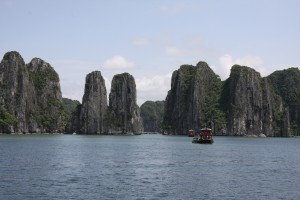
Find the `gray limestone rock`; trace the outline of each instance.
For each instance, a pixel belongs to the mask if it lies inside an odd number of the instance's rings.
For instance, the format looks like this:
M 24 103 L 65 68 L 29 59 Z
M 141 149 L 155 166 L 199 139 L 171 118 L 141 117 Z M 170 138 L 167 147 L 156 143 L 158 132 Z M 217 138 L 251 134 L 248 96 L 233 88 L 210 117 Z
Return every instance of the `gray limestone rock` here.
M 264 134 L 267 136 L 281 136 L 287 131 L 288 127 L 287 119 L 284 114 L 288 115 L 288 110 L 285 108 L 281 97 L 276 94 L 267 79 L 261 78 L 260 74 L 253 69 L 245 66 L 234 65 L 231 70 L 230 78 L 226 81 L 225 88 L 228 92 L 226 95 L 227 96 L 228 112 L 227 131 L 229 135 L 236 135 L 243 136 Z
M 135 81 L 133 76 L 127 73 L 122 73 L 124 74 L 119 74 L 114 76 L 112 81 L 110 94 L 109 97 L 109 107 L 108 112 L 106 117 L 106 121 L 109 134 L 139 134 L 143 132 L 143 127 L 142 120 L 140 116 L 140 110 L 136 102 L 136 86 Z
M 220 129 L 224 126 L 217 122 L 221 121 L 221 111 L 218 106 L 221 89 L 221 80 L 210 68 L 205 62 L 200 62 L 196 65 L 198 66 L 186 65 L 181 66 L 180 69 L 173 72 L 171 84 L 171 89 L 168 93 L 166 99 L 163 125 L 163 129 L 165 133 L 180 135 L 186 135 L 189 129 L 199 129 L 205 127 L 210 127 L 215 130 Z
M 2 127 L 2 132 L 9 133 L 63 133 L 68 119 L 67 113 L 63 106 L 58 74 L 55 71 L 49 64 L 42 60 L 35 57 L 29 64 L 25 65 L 24 60 L 18 52 L 7 52 L 4 56 L 0 66 L 0 104 L 17 120 L 17 124 Z
M 101 134 L 105 133 L 105 125 L 104 120 L 107 110 L 107 94 L 104 79 L 99 71 L 94 71 L 86 76 L 86 80 L 84 94 L 81 107 L 80 118 L 80 122 L 81 126 L 80 131 L 81 134 Z

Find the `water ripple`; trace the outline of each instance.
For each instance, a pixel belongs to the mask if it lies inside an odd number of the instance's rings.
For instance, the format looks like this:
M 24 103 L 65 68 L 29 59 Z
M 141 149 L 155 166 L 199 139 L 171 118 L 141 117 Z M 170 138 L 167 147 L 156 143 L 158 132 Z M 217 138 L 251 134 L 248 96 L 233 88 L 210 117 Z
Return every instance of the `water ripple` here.
M 299 199 L 300 195 L 299 189 L 300 185 L 300 156 L 299 139 L 280 139 L 276 138 L 258 139 L 223 137 L 216 137 L 214 145 L 196 145 L 191 143 L 190 138 L 184 137 L 167 137 L 159 135 L 142 135 L 133 137 L 111 136 L 28 136 L 24 137 L 0 136 L 0 199 L 153 199 Z

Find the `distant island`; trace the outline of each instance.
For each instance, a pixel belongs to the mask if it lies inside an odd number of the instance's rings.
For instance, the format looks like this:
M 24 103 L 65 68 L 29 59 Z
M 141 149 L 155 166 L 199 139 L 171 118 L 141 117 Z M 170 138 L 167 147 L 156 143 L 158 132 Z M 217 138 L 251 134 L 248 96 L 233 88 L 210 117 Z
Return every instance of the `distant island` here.
M 298 68 L 291 68 L 275 72 L 268 76 L 263 78 L 253 69 L 245 66 L 233 65 L 228 80 L 222 81 L 205 62 L 199 62 L 196 66 L 188 65 L 183 65 L 177 70 L 173 72 L 170 91 L 166 95 L 165 101 L 147 101 L 139 108 L 136 102 L 136 87 L 134 77 L 128 73 L 118 74 L 113 77 L 111 90 L 109 94 L 109 99 L 107 103 L 107 93 L 104 80 L 100 71 L 94 71 L 87 75 L 82 103 L 69 99 L 63 98 L 60 87 L 59 76 L 50 64 L 38 58 L 34 58 L 29 64 L 25 64 L 24 60 L 18 52 L 14 51 L 5 54 L 0 64 L 0 133 L 13 134 L 51 133 L 102 134 L 140 134 L 144 132 L 157 132 L 176 135 L 186 135 L 189 129 L 199 129 L 203 127 L 211 127 L 216 135 L 285 137 L 296 136 L 300 135 L 300 72 Z

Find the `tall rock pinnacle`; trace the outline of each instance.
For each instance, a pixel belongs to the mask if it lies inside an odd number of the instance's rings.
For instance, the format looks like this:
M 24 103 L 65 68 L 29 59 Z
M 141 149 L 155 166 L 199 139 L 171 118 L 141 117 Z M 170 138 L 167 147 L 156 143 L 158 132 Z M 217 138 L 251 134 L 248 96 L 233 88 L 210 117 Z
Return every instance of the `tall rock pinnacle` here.
M 142 120 L 140 116 L 140 110 L 136 102 L 136 86 L 135 81 L 133 76 L 127 73 L 122 73 L 124 74 L 119 74 L 114 76 L 112 81 L 111 90 L 109 97 L 109 109 L 107 117 L 108 127 L 108 132 L 112 134 L 125 134 L 130 133 L 137 134 L 142 132 L 143 130 Z
M 86 76 L 86 80 L 84 94 L 82 102 L 80 118 L 81 124 L 81 134 L 104 134 L 105 130 L 104 118 L 107 111 L 107 94 L 104 80 L 100 71 L 94 71 Z

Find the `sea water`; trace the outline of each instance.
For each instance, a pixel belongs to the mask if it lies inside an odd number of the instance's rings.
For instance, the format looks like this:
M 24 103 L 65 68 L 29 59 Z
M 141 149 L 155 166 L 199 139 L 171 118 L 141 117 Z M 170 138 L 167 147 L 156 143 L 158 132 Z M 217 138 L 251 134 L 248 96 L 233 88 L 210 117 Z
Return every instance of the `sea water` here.
M 235 137 L 214 137 L 214 144 L 193 144 L 191 138 L 180 136 L 146 135 L 132 136 L 91 136 L 69 135 L 0 135 L 0 199 L 6 200 L 15 199 L 113 199 L 247 199 L 300 199 L 300 138 L 257 138 Z

